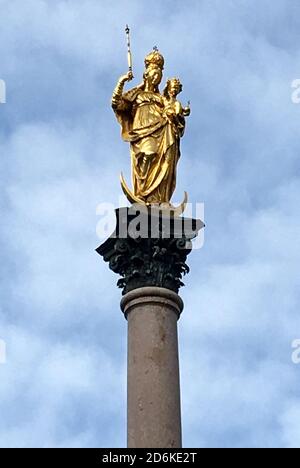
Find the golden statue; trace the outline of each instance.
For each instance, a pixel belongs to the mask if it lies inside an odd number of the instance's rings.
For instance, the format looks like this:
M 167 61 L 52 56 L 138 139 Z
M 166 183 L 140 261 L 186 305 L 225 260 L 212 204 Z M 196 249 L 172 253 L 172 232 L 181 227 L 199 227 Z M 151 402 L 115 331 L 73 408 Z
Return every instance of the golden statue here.
M 172 208 L 170 201 L 176 186 L 176 174 L 177 164 L 180 157 L 180 138 L 184 135 L 185 123 L 185 117 L 190 114 L 189 105 L 183 108 L 176 96 L 181 92 L 182 86 L 178 78 L 169 79 L 162 94 L 159 91 L 159 86 L 162 80 L 164 64 L 164 59 L 156 47 L 145 59 L 145 70 L 143 76 L 143 83 L 127 92 L 123 93 L 125 83 L 133 80 L 132 65 L 129 37 L 129 30 L 125 30 L 128 34 L 128 54 L 129 72 L 125 75 L 121 76 L 113 93 L 112 100 L 112 107 L 122 128 L 122 136 L 123 140 L 130 143 L 132 170 L 133 192 L 129 189 L 122 174 L 121 179 L 122 189 L 130 202 L 146 205 L 154 205 L 158 204 Z M 182 213 L 187 202 L 187 193 L 181 206 L 177 209 Z

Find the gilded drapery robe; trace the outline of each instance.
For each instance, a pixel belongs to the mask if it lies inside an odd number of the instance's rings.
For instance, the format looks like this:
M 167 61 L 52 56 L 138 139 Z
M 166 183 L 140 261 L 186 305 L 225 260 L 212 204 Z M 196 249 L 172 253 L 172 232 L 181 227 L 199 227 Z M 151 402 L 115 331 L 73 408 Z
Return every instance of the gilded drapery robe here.
M 183 130 L 178 131 L 175 125 L 163 115 L 164 107 L 164 98 L 158 93 L 146 91 L 138 87 L 123 94 L 114 110 L 122 129 L 122 139 L 130 143 L 134 195 L 143 201 L 149 203 L 169 203 L 176 186 L 176 170 L 178 161 L 180 157 L 180 137 Z M 182 124 L 184 130 L 184 118 Z

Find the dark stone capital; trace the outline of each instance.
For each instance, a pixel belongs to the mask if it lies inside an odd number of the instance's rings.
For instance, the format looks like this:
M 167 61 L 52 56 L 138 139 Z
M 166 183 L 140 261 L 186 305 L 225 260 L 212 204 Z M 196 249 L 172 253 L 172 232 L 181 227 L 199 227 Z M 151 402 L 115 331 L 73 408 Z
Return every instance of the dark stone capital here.
M 192 249 L 192 241 L 204 226 L 203 222 L 199 220 L 173 216 L 172 212 L 135 206 L 130 208 L 121 208 L 116 210 L 116 228 L 113 234 L 100 246 L 96 250 L 109 265 L 110 269 L 122 277 L 117 284 L 123 291 L 123 295 L 138 288 L 155 286 L 168 289 L 177 293 L 184 284 L 182 280 L 183 276 L 189 272 L 189 268 L 186 262 L 188 256 Z

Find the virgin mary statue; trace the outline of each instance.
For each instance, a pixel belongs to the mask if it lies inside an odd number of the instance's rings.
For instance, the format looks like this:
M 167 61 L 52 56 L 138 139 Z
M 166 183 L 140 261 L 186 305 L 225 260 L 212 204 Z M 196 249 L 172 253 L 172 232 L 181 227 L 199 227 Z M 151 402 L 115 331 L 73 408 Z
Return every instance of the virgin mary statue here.
M 183 134 L 185 122 L 183 113 L 178 112 L 173 115 L 170 111 L 170 105 L 167 94 L 161 95 L 158 88 L 162 78 L 164 63 L 164 57 L 155 49 L 145 59 L 145 68 L 142 84 L 123 94 L 124 83 L 133 79 L 132 72 L 120 77 L 112 97 L 112 107 L 121 126 L 123 140 L 130 143 L 132 170 L 133 193 L 127 186 L 123 177 L 122 182 L 122 187 L 129 201 L 148 205 L 153 204 L 169 204 L 176 186 L 176 170 L 178 161 L 180 157 L 180 138 Z

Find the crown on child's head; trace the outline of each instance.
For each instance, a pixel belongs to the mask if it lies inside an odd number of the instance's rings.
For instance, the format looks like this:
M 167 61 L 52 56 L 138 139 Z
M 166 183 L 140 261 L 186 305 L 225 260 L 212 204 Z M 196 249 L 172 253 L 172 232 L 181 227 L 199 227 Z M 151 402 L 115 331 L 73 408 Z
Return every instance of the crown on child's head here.
M 183 86 L 182 85 L 179 79 L 180 78 L 170 78 L 172 79 L 168 79 L 168 84 L 175 84 L 175 86 L 179 88 Z

